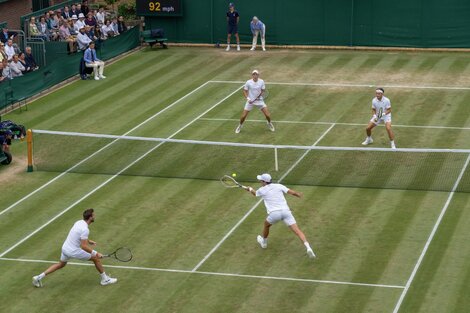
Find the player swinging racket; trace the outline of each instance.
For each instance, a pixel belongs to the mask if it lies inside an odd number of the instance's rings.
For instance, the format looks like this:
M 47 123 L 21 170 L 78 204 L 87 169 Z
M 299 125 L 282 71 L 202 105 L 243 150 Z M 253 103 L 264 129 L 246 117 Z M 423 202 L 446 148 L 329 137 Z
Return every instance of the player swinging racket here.
M 251 187 L 246 187 L 246 190 L 255 196 L 263 198 L 268 215 L 264 223 L 263 236 L 258 235 L 257 240 L 262 249 L 267 248 L 267 240 L 270 227 L 277 222 L 282 220 L 298 237 L 303 243 L 306 248 L 307 255 L 311 258 L 315 258 L 316 256 L 309 244 L 304 234 L 297 225 L 296 221 L 290 209 L 284 196 L 285 193 L 301 198 L 303 194 L 288 188 L 282 184 L 272 183 L 272 179 L 270 175 L 265 173 L 256 177 L 261 183 L 262 187 L 256 190 Z
M 235 131 L 236 134 L 240 133 L 241 129 L 246 118 L 251 110 L 255 107 L 261 110 L 265 116 L 267 123 L 269 129 L 274 132 L 275 129 L 271 121 L 270 113 L 267 108 L 266 104 L 264 102 L 263 94 L 265 91 L 265 85 L 264 80 L 259 78 L 259 73 L 257 70 L 253 70 L 252 75 L 252 79 L 248 80 L 245 84 L 243 91 L 246 100 L 245 106 L 240 119 L 240 122 Z
M 391 103 L 389 99 L 384 96 L 384 88 L 377 88 L 375 92 L 376 96 L 372 101 L 372 111 L 373 115 L 367 126 L 366 130 L 367 136 L 364 142 L 362 142 L 362 145 L 368 145 L 373 143 L 372 135 L 372 129 L 379 124 L 383 122 L 384 123 L 390 140 L 391 148 L 396 149 L 394 138 L 394 134 L 391 128 Z
M 107 285 L 117 283 L 117 278 L 112 278 L 105 273 L 103 266 L 101 262 L 102 254 L 97 252 L 90 247 L 90 245 L 96 245 L 96 242 L 88 239 L 89 231 L 89 225 L 94 222 L 95 216 L 93 209 L 88 209 L 83 212 L 83 220 L 75 222 L 66 239 L 62 247 L 62 252 L 60 262 L 51 266 L 44 272 L 36 276 L 34 276 L 32 281 L 34 286 L 38 287 L 42 287 L 42 279 L 46 276 L 66 266 L 67 262 L 71 259 L 75 259 L 87 261 L 89 260 L 93 262 L 101 277 L 101 285 Z

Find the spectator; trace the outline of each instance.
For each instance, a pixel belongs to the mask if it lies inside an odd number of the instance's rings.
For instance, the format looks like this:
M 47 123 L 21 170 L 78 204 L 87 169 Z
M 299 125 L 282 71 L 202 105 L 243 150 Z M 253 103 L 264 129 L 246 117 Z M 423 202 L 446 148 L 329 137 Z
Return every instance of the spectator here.
M 7 41 L 7 45 L 4 47 L 7 57 L 8 61 L 11 61 L 13 57 L 16 53 L 15 48 L 14 48 L 12 39 L 10 39 Z
M 79 24 L 77 23 L 78 21 L 78 19 L 76 15 L 73 15 L 71 19 L 72 21 L 74 32 L 78 35 L 80 28 Z
M 240 17 L 239 18 L 239 13 L 236 11 L 233 3 L 229 3 L 229 10 L 226 14 L 227 24 L 227 46 L 226 51 L 230 50 L 231 37 L 233 33 L 234 34 L 236 38 L 237 47 L 237 51 L 240 51 L 240 43 L 238 31 L 238 25 Z
M 94 31 L 97 24 L 97 23 L 94 17 L 92 12 L 89 12 L 85 21 L 86 26 L 88 26 L 90 27 L 90 31 L 93 37 L 95 37 L 95 31 Z
M 25 59 L 25 54 L 22 52 L 21 51 L 18 55 L 18 60 L 25 69 L 26 70 L 22 71 L 23 75 L 29 72 L 33 71 L 33 69 L 31 67 L 27 66 Z
M 4 78 L 5 79 L 11 79 L 12 77 L 12 73 L 7 59 L 3 59 L 2 64 L 2 75 Z
M 76 4 L 76 8 L 80 15 L 81 12 L 83 14 L 81 7 L 81 5 L 82 4 L 78 3 Z
M 46 39 L 46 41 L 50 41 L 51 37 L 51 33 L 50 32 L 49 27 L 46 21 L 46 17 L 45 16 L 41 16 L 43 17 L 40 17 L 40 21 L 38 25 L 39 32 L 42 37 Z
M 77 9 L 76 4 L 72 4 L 70 12 L 72 16 L 74 16 L 72 15 L 78 16 L 81 12 Z
M 58 40 L 59 36 L 58 32 L 59 30 L 59 20 L 57 16 L 54 12 L 52 12 L 48 14 L 50 15 L 48 22 L 49 29 L 52 41 L 53 40 Z
M 13 78 L 18 77 L 23 75 L 23 71 L 25 71 L 26 70 L 24 66 L 19 62 L 19 58 L 17 54 L 16 53 L 13 57 L 11 63 L 10 61 L 11 78 Z
M 250 50 L 253 51 L 256 49 L 258 35 L 260 35 L 261 39 L 262 49 L 264 51 L 266 51 L 265 46 L 265 35 L 266 29 L 265 24 L 260 21 L 255 15 L 250 23 L 250 28 L 253 36 L 252 47 Z
M 89 26 L 85 26 L 85 32 L 87 36 L 92 40 L 90 41 L 94 41 L 98 39 L 94 34 L 94 28 L 93 28 Z
M 70 10 L 68 6 L 66 6 L 65 5 L 64 10 L 62 13 L 62 17 L 66 20 L 70 19 L 72 16 L 72 12 L 71 14 Z
M 84 51 L 92 41 L 87 35 L 85 32 L 85 27 L 82 27 L 79 32 L 77 36 L 78 49 Z
M 81 12 L 86 16 L 88 16 L 88 14 L 90 11 L 88 6 L 88 2 L 87 0 L 83 0 L 82 3 L 81 8 Z
M 85 50 L 84 56 L 85 66 L 91 68 L 93 68 L 94 72 L 94 79 L 96 80 L 103 79 L 107 78 L 103 75 L 104 69 L 104 62 L 98 59 L 96 55 L 95 44 L 94 42 L 90 42 L 89 46 L 90 47 Z
M 69 46 L 69 53 L 77 52 L 76 51 L 76 47 L 75 49 L 76 43 L 76 37 L 72 36 L 69 30 L 67 21 L 61 21 L 60 24 L 59 32 L 60 40 L 63 41 L 67 42 Z
M 0 83 L 1 83 L 6 80 L 7 80 L 7 77 L 3 76 L 3 62 L 0 62 Z
M 85 17 L 83 13 L 80 13 L 78 16 L 78 21 L 75 22 L 78 24 L 79 30 L 82 26 L 83 28 L 86 24 L 85 23 Z
M 5 44 L 2 42 L 0 42 L 0 61 L 1 63 L 4 59 L 7 60 L 8 60 L 8 57 L 5 51 Z
M 107 38 L 115 36 L 114 31 L 111 25 L 111 21 L 108 19 L 107 21 L 106 19 L 105 25 L 103 25 L 101 29 L 102 39 L 106 40 Z
M 106 12 L 104 11 L 104 7 L 100 7 L 98 13 L 97 12 L 96 17 L 98 21 L 98 24 L 100 21 L 103 26 L 105 24 L 106 16 Z
M 35 70 L 39 69 L 39 67 L 36 62 L 34 57 L 32 54 L 32 50 L 30 46 L 27 46 L 25 49 L 25 57 L 26 65 L 31 68 L 32 68 L 34 72 Z
M 5 43 L 9 40 L 7 39 L 12 39 L 18 34 L 15 32 L 9 32 L 7 27 L 4 27 L 2 30 L 1 36 L 0 37 L 0 41 L 3 43 Z
M 127 27 L 124 22 L 124 18 L 121 14 L 121 16 L 119 16 L 117 24 L 118 24 L 118 32 L 121 34 L 125 32 L 126 30 L 127 32 Z
M 116 36 L 120 34 L 119 31 L 117 22 L 117 18 L 115 16 L 112 20 L 111 25 L 110 25 L 113 29 L 115 37 Z

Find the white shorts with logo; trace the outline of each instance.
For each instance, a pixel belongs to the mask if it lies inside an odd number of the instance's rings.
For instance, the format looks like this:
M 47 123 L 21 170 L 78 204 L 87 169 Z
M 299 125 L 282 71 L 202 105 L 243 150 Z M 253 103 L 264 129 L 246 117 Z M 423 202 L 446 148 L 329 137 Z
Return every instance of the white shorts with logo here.
M 91 259 L 91 254 L 81 249 L 79 249 L 72 251 L 67 251 L 64 249 L 62 249 L 62 251 L 60 259 L 63 262 L 67 262 L 71 259 L 76 259 L 80 260 L 87 261 Z
M 375 121 L 373 116 L 370 121 L 370 122 L 375 123 L 373 124 L 378 125 L 382 123 L 386 123 L 390 122 L 390 124 L 392 120 L 391 117 L 391 112 L 390 114 L 384 115 L 379 119 L 376 121 Z
M 244 110 L 249 111 L 250 111 L 255 107 L 261 110 L 266 107 L 267 107 L 263 100 L 258 100 L 251 103 L 250 103 L 247 101 L 245 105 Z
M 266 221 L 270 224 L 274 224 L 281 220 L 286 224 L 284 225 L 290 226 L 297 223 L 291 211 L 289 210 L 277 210 L 270 213 L 269 213 L 266 219 Z

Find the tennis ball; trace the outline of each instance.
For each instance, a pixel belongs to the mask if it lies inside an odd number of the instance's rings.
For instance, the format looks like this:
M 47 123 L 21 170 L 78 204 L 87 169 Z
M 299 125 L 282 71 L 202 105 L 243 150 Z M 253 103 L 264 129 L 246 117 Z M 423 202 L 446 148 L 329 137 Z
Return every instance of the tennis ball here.
M 232 177 L 236 177 L 238 175 L 236 173 L 232 173 Z

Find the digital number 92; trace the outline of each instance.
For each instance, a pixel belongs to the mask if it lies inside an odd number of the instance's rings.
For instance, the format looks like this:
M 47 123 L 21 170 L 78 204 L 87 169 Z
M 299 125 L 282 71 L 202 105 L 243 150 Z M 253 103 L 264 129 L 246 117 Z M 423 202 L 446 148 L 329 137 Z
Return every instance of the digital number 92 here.
M 161 11 L 160 5 L 161 6 L 160 2 L 149 2 L 149 10 L 152 11 Z

